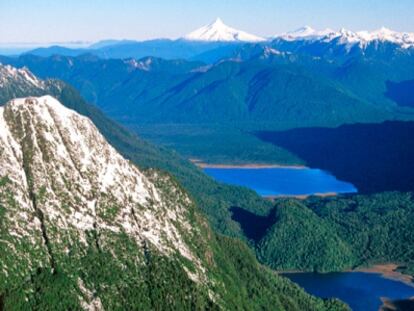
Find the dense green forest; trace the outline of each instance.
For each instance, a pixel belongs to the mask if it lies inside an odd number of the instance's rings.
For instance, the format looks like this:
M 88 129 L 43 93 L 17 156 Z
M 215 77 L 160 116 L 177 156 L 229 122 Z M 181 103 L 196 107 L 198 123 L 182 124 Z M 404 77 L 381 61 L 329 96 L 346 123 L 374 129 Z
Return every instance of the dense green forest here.
M 69 242 L 69 252 L 62 256 L 58 250 L 69 241 L 54 239 L 47 239 L 52 260 L 36 266 L 36 259 L 40 259 L 48 254 L 39 254 L 40 245 L 14 241 L 6 231 L 12 228 L 17 224 L 2 221 L 8 217 L 1 217 L 0 230 L 2 237 L 0 244 L 14 243 L 16 251 L 24 251 L 25 256 L 16 259 L 16 254 L 6 252 L 0 253 L 0 262 L 7 273 L 0 273 L 0 310 L 80 310 L 92 303 L 109 310 L 216 310 L 222 309 L 233 310 L 325 310 L 330 311 L 349 310 L 344 304 L 337 300 L 322 300 L 308 295 L 299 287 L 288 280 L 279 276 L 269 269 L 258 264 L 252 251 L 240 241 L 215 234 L 195 209 L 190 213 L 191 227 L 197 227 L 203 238 L 194 241 L 197 245 L 197 253 L 200 253 L 208 280 L 214 280 L 211 285 L 197 284 L 190 280 L 187 271 L 192 265 L 183 263 L 182 258 L 164 256 L 148 244 L 142 253 L 141 246 L 127 234 L 123 232 L 110 234 L 104 238 L 109 232 L 92 230 L 87 231 L 87 243 Z M 0 179 L 0 216 L 4 216 L 14 209 L 19 209 L 9 179 L 5 177 Z M 58 235 L 59 228 L 55 226 Z
M 265 212 L 271 209 L 272 203 L 260 197 L 253 191 L 243 188 L 221 184 L 215 181 L 194 165 L 175 151 L 154 145 L 141 139 L 136 135 L 109 119 L 95 107 L 87 104 L 75 89 L 67 86 L 55 94 L 67 107 L 73 109 L 86 116 L 90 117 L 100 131 L 111 144 L 123 155 L 141 168 L 157 168 L 169 172 L 174 175 L 195 200 L 200 208 L 206 215 L 215 229 L 224 234 L 235 237 L 244 238 L 239 225 L 231 219 L 230 206 L 237 206 L 254 211 Z
M 397 81 L 409 77 L 409 68 L 414 68 L 409 56 L 399 55 L 393 61 L 395 67 L 390 73 L 390 68 L 379 61 L 367 62 L 357 59 L 344 64 L 323 59 L 316 59 L 302 55 L 291 57 L 284 55 L 267 55 L 266 48 L 252 47 L 253 51 L 248 53 L 237 62 L 226 59 L 211 65 L 190 61 L 171 61 L 149 58 L 134 61 L 140 69 L 133 66 L 133 61 L 117 59 L 102 59 L 91 54 L 71 57 L 57 55 L 45 58 L 32 55 L 24 55 L 15 59 L 2 58 L 2 61 L 18 67 L 26 66 L 41 78 L 58 78 L 76 87 L 85 99 L 101 108 L 109 116 L 122 123 L 145 124 L 219 124 L 245 128 L 247 124 L 254 124 L 259 128 L 266 124 L 270 125 L 274 128 L 306 126 L 333 126 L 345 123 L 383 121 L 389 119 L 410 117 L 410 109 L 401 109 L 384 95 L 386 80 Z M 366 92 L 372 91 L 376 100 L 359 91 L 362 84 Z M 363 72 L 370 72 L 369 77 L 360 79 Z M 369 79 L 374 79 L 375 83 L 371 87 Z
M 281 270 L 298 270 L 335 271 L 378 262 L 396 262 L 406 266 L 404 272 L 413 274 L 413 268 L 411 246 L 414 240 L 411 230 L 413 211 L 412 196 L 408 193 L 387 193 L 368 196 L 350 196 L 326 199 L 312 198 L 305 201 L 292 200 L 278 200 L 275 207 L 271 201 L 264 200 L 252 191 L 242 188 L 219 184 L 207 176 L 199 169 L 175 152 L 145 142 L 127 130 L 106 118 L 98 109 L 86 103 L 74 89 L 60 82 L 52 83 L 48 92 L 52 93 L 68 107 L 90 117 L 109 142 L 126 157 L 142 168 L 156 168 L 167 171 L 174 175 L 190 193 L 197 204 L 208 218 L 216 232 L 248 241 L 250 236 L 246 235 L 243 226 L 231 218 L 232 214 L 230 207 L 238 207 L 267 219 L 273 219 L 264 235 L 250 243 L 260 261 L 273 268 Z M 272 271 L 255 264 L 254 255 L 240 242 L 217 235 L 216 256 L 223 258 L 229 257 L 233 262 L 218 259 L 219 269 L 227 273 L 216 272 L 222 275 L 232 275 L 229 280 L 222 280 L 229 288 L 228 302 L 230 307 L 253 297 L 255 301 L 248 309 L 259 309 L 271 305 L 281 305 L 290 310 L 300 309 L 303 303 L 309 303 L 309 296 L 299 296 L 294 302 L 289 299 L 282 301 L 270 294 L 276 289 L 289 295 L 296 295 L 292 285 L 283 285 L 283 279 L 272 280 Z M 50 272 L 39 271 L 39 278 L 33 277 L 42 287 L 52 283 L 58 288 L 58 284 L 68 276 L 63 275 L 61 279 L 50 280 Z M 177 282 L 176 288 L 185 287 L 179 270 L 171 274 Z M 112 270 L 110 261 L 100 258 L 103 262 L 102 271 Z M 13 293 L 6 293 L 7 297 L 3 294 L 2 300 L 13 304 Z M 205 307 L 207 302 L 201 292 L 197 300 L 200 306 Z M 325 307 L 341 308 L 336 302 L 331 301 L 323 303 Z M 268 283 L 269 288 L 276 287 L 267 294 L 261 286 Z M 170 293 L 160 284 L 156 291 L 163 293 Z M 321 300 L 314 300 L 315 306 L 322 306 Z M 99 260 L 88 255 L 85 260 Z M 242 290 L 238 287 L 237 282 L 244 285 Z M 177 303 L 189 303 L 180 299 Z M 236 279 L 236 283 L 232 283 L 230 279 Z M 69 288 L 66 294 L 71 295 Z
M 237 207 L 259 216 L 264 216 L 276 213 L 275 219 L 283 220 L 270 228 L 266 235 L 254 245 L 260 260 L 273 267 L 291 269 L 339 270 L 345 268 L 377 261 L 407 261 L 403 254 L 409 254 L 410 240 L 409 231 L 404 233 L 409 240 L 385 241 L 389 244 L 396 242 L 401 251 L 381 256 L 383 249 L 377 249 L 377 244 L 373 244 L 379 253 L 375 254 L 368 248 L 366 258 L 355 252 L 361 250 L 361 246 L 347 240 L 350 235 L 342 234 L 344 229 L 338 225 L 353 220 L 360 221 L 353 227 L 359 235 L 364 230 L 375 230 L 362 221 L 372 216 L 378 223 L 375 231 L 381 228 L 379 224 L 389 225 L 388 220 L 383 214 L 385 210 L 394 217 L 395 227 L 401 221 L 401 231 L 406 229 L 404 221 L 410 221 L 410 217 L 405 217 L 412 207 L 409 194 L 395 192 L 370 196 L 340 197 L 336 199 L 311 199 L 307 201 L 284 200 L 278 201 L 276 210 L 272 201 L 265 200 L 252 191 L 239 187 L 228 186 L 218 183 L 207 176 L 199 169 L 175 152 L 145 142 L 132 133 L 106 118 L 98 109 L 86 103 L 74 89 L 66 85 L 62 85 L 53 92 L 67 106 L 91 118 L 110 143 L 125 156 L 142 168 L 158 168 L 169 172 L 174 175 L 195 200 L 217 232 L 248 241 L 250 236 L 245 234 L 241 225 L 232 218 L 231 207 Z M 328 203 L 339 206 L 331 211 L 338 211 L 339 220 L 332 215 L 328 217 L 318 213 L 318 208 L 322 211 L 327 209 Z M 356 201 L 359 205 L 358 212 L 346 212 Z M 281 231 L 284 238 L 284 244 L 278 235 Z M 318 257 L 313 254 L 315 249 L 319 250 Z M 380 206 L 383 210 L 375 210 L 374 206 Z M 321 239 L 308 239 L 313 235 Z M 396 239 L 396 235 L 390 235 L 389 239 Z M 296 243 L 295 247 L 285 247 Z M 397 211 L 403 215 L 391 213 Z M 378 247 L 384 245 L 378 242 Z M 320 250 L 327 250 L 322 254 Z M 340 255 L 337 250 L 343 251 Z
M 381 263 L 396 263 L 400 265 L 403 273 L 414 275 L 414 233 L 412 229 L 414 225 L 414 202 L 412 193 L 388 192 L 374 195 L 356 195 L 333 198 L 320 198 L 314 197 L 301 201 L 291 199 L 283 200 L 278 200 L 275 208 L 270 215 L 273 219 L 273 223 L 262 238 L 256 242 L 257 254 L 260 260 L 273 268 L 280 270 L 335 271 Z
M 336 126 L 346 123 L 365 122 L 381 122 L 385 120 L 410 119 L 414 117 L 412 108 L 401 106 L 387 95 L 387 81 L 399 81 L 409 79 L 414 66 L 408 55 L 397 55 L 389 65 L 378 59 L 355 58 L 345 63 L 312 57 L 300 53 L 294 56 L 282 55 L 267 55 L 265 47 L 247 46 L 240 51 L 241 62 L 225 61 L 212 65 L 206 65 L 199 62 L 185 60 L 175 61 L 150 58 L 138 60 L 102 59 L 92 54 L 73 57 L 57 55 L 46 58 L 32 55 L 23 55 L 18 58 L 0 57 L 1 61 L 18 67 L 26 66 L 41 78 L 57 78 L 72 84 L 88 102 L 96 104 L 105 114 L 133 130 L 144 138 L 180 152 L 183 156 L 200 158 L 205 161 L 220 163 L 237 162 L 302 164 L 303 160 L 285 148 L 269 144 L 256 138 L 251 132 L 262 130 L 282 130 L 291 128 L 317 126 Z M 146 70 L 139 70 L 132 65 L 141 64 Z
M 200 208 L 206 215 L 215 229 L 222 233 L 235 237 L 244 238 L 239 225 L 231 219 L 231 214 L 228 209 L 232 206 L 239 206 L 245 209 L 264 213 L 273 207 L 271 202 L 264 200 L 254 192 L 244 188 L 230 186 L 218 183 L 175 151 L 149 143 L 105 116 L 98 108 L 87 103 L 74 88 L 60 81 L 54 80 L 49 80 L 47 90 L 39 90 L 32 87 L 27 90 L 16 87 L 9 93 L 16 97 L 24 97 L 34 93 L 35 95 L 51 94 L 61 101 L 65 106 L 76 111 L 81 114 L 90 118 L 108 141 L 112 145 L 125 157 L 141 168 L 156 168 L 170 173 L 175 176 L 184 187 L 192 196 Z M 12 98 L 3 96 L 0 105 L 4 104 Z
M 81 256 L 76 256 L 76 261 L 67 261 L 64 256 L 55 261 L 52 267 L 47 264 L 34 270 L 30 276 L 17 273 L 0 282 L 0 305 L 2 309 L 11 310 L 39 309 L 46 310 L 58 310 L 79 309 L 86 294 L 80 291 L 79 278 L 83 280 L 87 288 L 94 288 L 94 295 L 99 296 L 104 307 L 115 310 L 133 309 L 138 305 L 144 310 L 175 310 L 179 309 L 196 310 L 215 309 L 216 305 L 206 290 L 191 283 L 180 261 L 170 260 L 148 249 L 144 267 L 138 267 L 136 258 L 127 254 L 139 254 L 138 246 L 125 236 L 121 236 L 116 243 L 102 247 L 93 242 L 98 233 L 91 230 L 90 236 L 91 241 L 87 249 L 77 249 L 75 244 L 72 252 Z M 209 278 L 216 280 L 214 291 L 221 293 L 219 304 L 228 309 L 259 310 L 277 308 L 283 310 L 347 310 L 346 305 L 334 300 L 323 301 L 307 294 L 297 286 L 266 268 L 258 264 L 253 252 L 240 241 L 219 235 L 210 230 L 205 222 L 200 228 L 208 243 L 204 243 L 202 239 L 193 242 L 199 244 L 197 251 L 201 252 L 206 264 L 209 268 Z M 242 237 L 239 226 L 231 220 L 227 207 L 231 198 L 236 202 L 246 201 L 259 208 L 265 202 L 251 191 L 219 185 L 190 163 L 173 152 L 161 149 L 145 142 L 108 119 L 94 107 L 86 104 L 74 89 L 58 81 L 49 81 L 50 84 L 45 92 L 52 93 L 70 108 L 90 117 L 105 136 L 114 146 L 141 168 L 158 168 L 175 172 L 179 179 L 193 185 L 193 197 L 198 204 L 209 216 L 216 228 L 220 228 L 229 235 Z M 11 205 L 15 204 L 7 177 L 0 180 L 0 216 L 7 212 Z M 13 256 L 4 252 L 0 257 L 1 261 L 13 266 Z M 15 96 L 24 96 L 21 89 L 17 88 L 12 91 Z M 204 197 L 198 196 L 205 188 L 210 190 Z M 0 223 L 0 229 L 5 231 L 5 224 Z M 25 253 L 32 254 L 32 250 L 28 247 Z M 14 264 L 25 264 L 14 260 Z M 239 201 L 240 194 L 245 197 Z M 220 211 L 214 216 L 214 210 Z
M 140 137 L 157 145 L 176 150 L 182 156 L 189 159 L 200 159 L 206 163 L 233 164 L 250 164 L 254 163 L 271 164 L 284 164 L 289 165 L 306 163 L 301 159 L 285 149 L 256 137 L 255 133 L 248 130 L 236 128 L 231 126 L 202 124 L 202 126 L 198 125 L 184 124 L 154 125 L 146 124 L 147 125 L 128 123 L 124 125 L 140 135 Z

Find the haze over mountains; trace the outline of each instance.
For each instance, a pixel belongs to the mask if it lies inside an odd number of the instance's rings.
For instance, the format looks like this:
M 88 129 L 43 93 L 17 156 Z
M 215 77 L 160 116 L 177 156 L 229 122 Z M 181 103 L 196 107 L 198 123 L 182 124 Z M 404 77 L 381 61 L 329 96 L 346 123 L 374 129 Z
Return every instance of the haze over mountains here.
M 414 115 L 411 101 L 414 64 L 414 49 L 410 44 L 412 35 L 392 32 L 385 29 L 370 34 L 328 30 L 320 31 L 307 27 L 264 41 L 248 42 L 239 40 L 239 31 L 225 25 L 223 21 L 218 20 L 192 35 L 207 35 L 199 41 L 181 39 L 173 40 L 164 39 L 141 42 L 127 41 L 110 41 L 98 43 L 94 49 L 66 49 L 60 47 L 36 50 L 18 57 L 0 57 L 0 62 L 20 68 L 26 66 L 38 77 L 61 79 L 77 88 L 88 101 L 95 104 L 108 115 L 156 143 L 172 147 L 186 156 L 221 162 L 231 161 L 242 162 L 253 160 L 268 163 L 304 164 L 303 160 L 286 150 L 259 140 L 252 132 L 259 130 L 276 130 L 307 126 L 335 126 L 357 122 L 368 123 L 390 120 L 412 120 Z M 196 136 L 201 134 L 206 141 L 215 142 L 215 148 L 210 148 Z
M 145 310 L 204 310 L 208 309 L 285 310 L 347 310 L 346 306 L 335 300 L 316 299 L 271 270 L 339 271 L 380 262 L 399 262 L 406 273 L 414 274 L 412 226 L 414 219 L 412 164 L 414 116 L 414 36 L 410 33 L 398 33 L 385 28 L 371 32 L 315 30 L 308 26 L 269 38 L 263 38 L 228 26 L 218 20 L 176 40 L 160 39 L 145 41 L 105 40 L 85 49 L 71 49 L 59 46 L 37 49 L 18 56 L 0 56 L 0 244 L 8 251 L 0 255 L 0 309 L 69 309 L 133 309 L 138 305 Z M 324 198 L 265 200 L 249 189 L 217 183 L 191 162 L 189 158 L 219 164 L 280 164 L 316 166 L 357 185 L 361 194 Z M 249 227 L 248 217 L 264 222 L 265 228 Z
M 130 57 L 139 58 L 150 56 L 172 59 L 183 58 L 199 59 L 205 52 L 214 50 L 218 48 L 224 48 L 228 50 L 246 43 L 257 43 L 268 44 L 273 41 L 309 41 L 314 43 L 338 45 L 349 51 L 356 47 L 366 50 L 369 46 L 387 43 L 396 45 L 401 48 L 406 49 L 414 48 L 414 34 L 407 32 L 397 32 L 384 28 L 373 31 L 361 31 L 355 32 L 344 29 L 337 31 L 329 29 L 318 31 L 306 26 L 297 30 L 266 38 L 255 35 L 227 26 L 219 17 L 217 20 L 175 40 L 159 38 L 145 41 L 123 40 L 106 40 L 93 44 L 88 48 L 75 49 L 59 46 L 44 47 L 29 51 L 28 53 L 43 56 L 50 56 L 56 54 L 71 56 L 75 56 L 87 53 L 92 53 L 104 58 L 126 58 Z
M 411 80 L 414 67 L 414 49 L 402 48 L 395 44 L 384 43 L 366 46 L 363 50 L 359 45 L 349 51 L 340 45 L 316 41 L 288 41 L 279 39 L 265 45 L 249 44 L 235 47 L 231 44 L 231 53 L 227 46 L 215 49 L 210 56 L 220 58 L 216 63 L 207 64 L 200 61 L 168 60 L 152 57 L 140 59 L 110 60 L 102 59 L 91 54 L 76 57 L 54 56 L 46 58 L 29 55 L 24 55 L 18 58 L 2 58 L 0 61 L 19 67 L 26 66 L 40 77 L 62 79 L 78 88 L 86 99 L 96 104 L 113 117 L 123 122 L 156 123 L 255 123 L 277 125 L 331 125 L 347 123 L 381 121 L 389 119 L 410 119 L 413 113 L 407 105 L 400 105 L 387 89 L 393 83 Z
M 156 142 L 172 146 L 188 156 L 199 156 L 226 159 L 231 152 L 233 160 L 242 161 L 239 155 L 246 160 L 256 157 L 259 161 L 285 163 L 296 161 L 292 155 L 262 142 L 246 131 L 269 129 L 274 130 L 308 126 L 335 126 L 348 123 L 361 122 L 365 123 L 389 120 L 411 120 L 414 115 L 410 99 L 414 67 L 414 48 L 409 45 L 411 35 L 397 34 L 384 30 L 374 33 L 369 38 L 365 33 L 352 35 L 347 32 L 317 32 L 308 27 L 293 33 L 282 35 L 271 41 L 256 42 L 222 41 L 159 40 L 143 42 L 111 42 L 95 50 L 39 50 L 16 57 L 0 57 L 0 62 L 20 68 L 26 66 L 40 78 L 57 78 L 75 86 L 87 100 L 101 108 L 105 113 Z M 203 145 L 185 126 L 190 124 L 194 133 L 200 133 L 200 123 L 208 125 L 203 133 L 212 141 L 218 141 L 226 137 L 226 143 L 215 152 Z M 220 20 L 206 28 L 218 29 L 222 39 L 227 29 Z M 168 129 L 160 124 L 179 124 L 181 128 Z M 240 145 L 249 146 L 247 152 L 239 153 Z

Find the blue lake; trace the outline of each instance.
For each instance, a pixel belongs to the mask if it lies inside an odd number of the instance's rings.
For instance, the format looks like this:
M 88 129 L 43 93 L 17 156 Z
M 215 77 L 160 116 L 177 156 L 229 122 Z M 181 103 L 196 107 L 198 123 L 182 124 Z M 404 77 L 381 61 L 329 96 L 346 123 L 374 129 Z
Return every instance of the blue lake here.
M 345 302 L 355 311 L 378 311 L 382 304 L 381 297 L 385 297 L 394 300 L 406 299 L 414 296 L 414 285 L 410 285 L 403 282 L 384 278 L 379 274 L 356 272 L 345 272 L 343 273 L 330 273 L 326 274 L 306 273 L 288 273 L 283 275 L 302 287 L 309 293 L 322 298 L 338 298 Z
M 256 191 L 259 195 L 266 196 L 289 195 L 305 195 L 333 193 L 354 193 L 358 191 L 352 184 L 342 181 L 337 180 L 334 176 L 322 170 L 305 168 L 304 169 L 288 168 L 205 168 L 204 170 L 208 175 L 221 182 L 229 184 L 247 187 Z

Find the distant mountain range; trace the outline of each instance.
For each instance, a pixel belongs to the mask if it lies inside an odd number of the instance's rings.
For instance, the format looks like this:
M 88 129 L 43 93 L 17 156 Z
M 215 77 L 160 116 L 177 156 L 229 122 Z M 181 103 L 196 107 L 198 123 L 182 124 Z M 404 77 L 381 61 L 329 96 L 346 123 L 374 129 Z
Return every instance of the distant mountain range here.
M 141 58 L 149 56 L 171 59 L 189 59 L 206 61 L 208 58 L 203 58 L 203 54 L 219 49 L 230 51 L 243 45 L 258 43 L 266 45 L 271 44 L 284 45 L 283 43 L 299 42 L 304 45 L 309 46 L 322 45 L 326 49 L 335 45 L 335 50 L 341 49 L 346 54 L 356 49 L 366 50 L 391 44 L 400 49 L 414 49 L 414 34 L 406 32 L 397 32 L 384 28 L 372 32 L 366 31 L 355 32 L 344 29 L 337 31 L 329 29 L 318 31 L 308 26 L 303 27 L 293 31 L 266 38 L 250 34 L 227 26 L 219 17 L 217 20 L 175 40 L 169 39 L 156 39 L 144 41 L 124 40 L 106 40 L 95 43 L 87 48 L 70 48 L 57 45 L 39 48 L 32 50 L 26 53 L 47 57 L 54 55 L 76 56 L 87 53 L 91 53 L 103 58 Z
M 295 31 L 285 33 L 277 36 L 273 39 L 281 39 L 289 41 L 301 40 L 318 41 L 322 41 L 327 42 L 336 41 L 337 43 L 344 44 L 350 47 L 354 45 L 358 45 L 362 47 L 373 42 L 382 43 L 387 42 L 396 44 L 404 48 L 410 48 L 414 47 L 414 33 L 400 32 L 393 31 L 384 27 L 374 31 L 362 31 L 354 32 L 343 28 L 342 30 L 336 31 L 329 29 L 318 31 L 309 26 L 305 26 Z
M 130 123 L 186 123 L 255 124 L 261 127 L 267 125 L 271 127 L 328 126 L 359 122 L 380 122 L 385 120 L 414 118 L 412 108 L 393 95 L 390 87 L 399 82 L 412 80 L 414 69 L 414 55 L 411 49 L 402 49 L 393 44 L 383 44 L 380 48 L 350 51 L 346 52 L 339 47 L 337 52 L 330 47 L 324 47 L 325 42 L 316 49 L 314 41 L 284 41 L 276 40 L 268 44 L 247 44 L 226 52 L 224 56 L 212 64 L 197 61 L 177 60 L 168 60 L 152 57 L 137 59 L 103 59 L 91 54 L 76 57 L 54 56 L 46 58 L 26 54 L 18 58 L 0 58 L 1 62 L 20 67 L 26 66 L 37 75 L 43 78 L 57 78 L 72 84 L 90 101 L 102 108 L 106 113 L 120 121 Z M 224 51 L 217 49 L 215 56 Z
M 246 133 L 250 129 L 269 125 L 295 127 L 312 124 L 334 125 L 343 123 L 376 122 L 386 119 L 413 117 L 406 92 L 402 99 L 394 94 L 412 86 L 413 61 L 410 49 L 387 43 L 369 52 L 344 54 L 324 53 L 316 57 L 312 49 L 293 51 L 277 49 L 277 41 L 270 44 L 249 44 L 238 47 L 213 64 L 184 60 L 168 60 L 152 57 L 137 59 L 103 59 L 91 54 L 72 57 L 57 55 L 47 58 L 31 55 L 14 58 L 0 57 L 1 62 L 15 65 L 0 65 L 0 107 L 0 146 L 0 214 L 2 221 L 2 244 L 6 250 L 0 257 L 0 309 L 70 309 L 132 309 L 138 305 L 144 309 L 175 310 L 236 309 L 242 306 L 249 310 L 349 310 L 338 301 L 316 299 L 260 264 L 242 242 L 212 232 L 210 225 L 220 233 L 247 239 L 242 233 L 243 228 L 231 220 L 230 206 L 236 206 L 269 219 L 265 235 L 250 244 L 262 262 L 276 269 L 315 271 L 336 271 L 377 262 L 401 262 L 412 274 L 412 194 L 396 193 L 323 199 L 315 198 L 300 202 L 293 199 L 279 200 L 272 211 L 272 202 L 260 198 L 247 189 L 218 184 L 175 153 L 148 144 L 110 120 L 95 107 L 87 104 L 76 90 L 63 81 L 40 79 L 55 77 L 71 83 L 90 100 L 118 119 L 150 123 L 164 122 L 174 124 L 192 122 L 202 128 L 206 122 L 214 127 L 220 124 L 231 124 Z M 175 179 L 157 169 L 169 170 L 186 187 L 185 191 Z M 368 135 L 361 138 L 361 142 L 381 143 Z M 340 141 L 330 140 L 342 156 Z M 351 147 L 349 160 L 359 163 Z M 316 151 L 311 140 L 305 147 Z M 373 129 L 374 135 L 383 134 Z M 388 148 L 383 155 L 386 160 Z
M 193 156 L 194 150 L 198 150 L 196 156 L 211 155 L 213 161 L 230 160 L 238 153 L 246 161 L 256 160 L 263 162 L 289 163 L 298 159 L 284 151 L 277 151 L 252 135 L 251 130 L 276 130 L 309 126 L 333 126 L 356 123 L 375 123 L 387 120 L 410 120 L 414 118 L 412 82 L 414 78 L 414 48 L 409 45 L 411 35 L 395 33 L 384 29 L 369 36 L 365 33 L 335 32 L 330 30 L 318 31 L 306 27 L 297 31 L 279 35 L 274 40 L 257 42 L 229 41 L 158 40 L 142 42 L 103 42 L 94 50 L 75 51 L 75 56 L 63 55 L 75 50 L 56 50 L 57 55 L 43 57 L 27 54 L 16 57 L 0 57 L 0 62 L 20 68 L 25 66 L 36 75 L 42 78 L 57 78 L 71 84 L 90 102 L 95 104 L 109 116 L 155 141 L 174 147 L 187 156 Z M 209 141 L 220 141 L 225 134 L 228 138 L 222 150 L 201 146 L 201 141 L 186 128 L 182 132 L 162 131 L 158 124 L 193 125 L 198 134 L 202 123 Z M 205 30 L 216 29 L 220 39 L 225 35 L 217 30 L 228 30 L 222 21 L 217 21 Z M 251 147 L 248 151 L 240 152 L 241 143 L 245 137 Z M 164 56 L 128 57 L 127 56 L 159 55 Z M 258 157 L 258 154 L 269 154 L 264 158 Z

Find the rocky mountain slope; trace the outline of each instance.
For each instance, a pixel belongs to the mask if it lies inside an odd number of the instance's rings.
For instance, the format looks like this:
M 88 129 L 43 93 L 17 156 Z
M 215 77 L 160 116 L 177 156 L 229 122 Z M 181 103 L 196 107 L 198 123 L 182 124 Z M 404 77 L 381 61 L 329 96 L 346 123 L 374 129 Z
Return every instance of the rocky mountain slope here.
M 206 270 L 196 252 L 196 246 L 188 241 L 203 241 L 200 232 L 191 220 L 192 203 L 186 194 L 167 176 L 154 172 L 144 174 L 122 157 L 108 144 L 89 119 L 69 110 L 50 96 L 30 98 L 13 100 L 0 110 L 1 164 L 0 175 L 7 180 L 6 189 L 13 189 L 7 201 L 3 201 L 2 240 L 5 252 L 2 259 L 2 273 L 3 283 L 31 275 L 33 267 L 49 267 L 52 274 L 62 271 L 69 273 L 80 267 L 83 254 L 93 247 L 99 250 L 113 250 L 113 259 L 121 265 L 122 252 L 117 254 L 114 245 L 120 246 L 127 241 L 134 250 L 132 262 L 137 268 L 146 262 L 146 256 L 152 252 L 181 262 L 188 278 L 197 284 L 207 284 L 205 277 Z M 87 277 L 75 279 L 84 295 L 78 301 L 98 305 L 102 303 L 99 297 L 88 301 L 87 293 L 92 290 Z
M 109 145 L 90 120 L 63 106 L 55 99 L 49 96 L 14 99 L 0 109 L 0 178 L 0 245 L 5 251 L 0 254 L 0 308 L 7 310 L 25 310 L 29 309 L 56 310 L 80 309 L 95 310 L 133 309 L 148 310 L 180 310 L 233 309 L 241 307 L 246 310 L 267 309 L 274 307 L 281 310 L 301 310 L 305 307 L 311 310 L 344 310 L 345 306 L 335 301 L 324 301 L 311 297 L 288 281 L 259 265 L 250 251 L 240 242 L 214 234 L 187 194 L 172 177 L 151 169 L 143 171 L 122 157 Z

